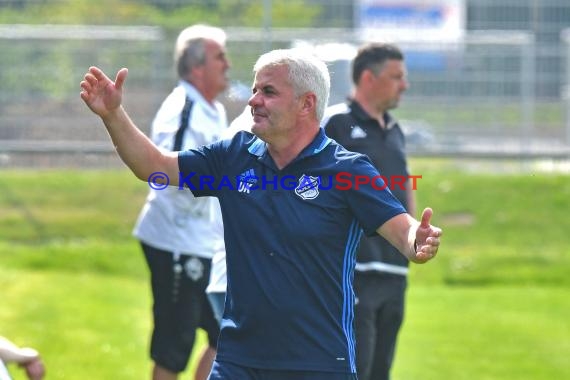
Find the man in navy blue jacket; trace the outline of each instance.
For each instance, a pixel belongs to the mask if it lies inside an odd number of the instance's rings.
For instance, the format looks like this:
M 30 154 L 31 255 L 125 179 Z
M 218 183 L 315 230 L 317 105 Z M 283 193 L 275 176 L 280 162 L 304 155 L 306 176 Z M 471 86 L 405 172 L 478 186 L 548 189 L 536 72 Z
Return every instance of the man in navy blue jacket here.
M 81 97 L 90 109 L 101 117 L 120 156 L 137 177 L 145 181 L 158 171 L 168 176 L 171 184 L 190 188 L 196 196 L 215 196 L 219 198 L 223 216 L 227 256 L 228 288 L 217 354 L 209 379 L 356 380 L 356 366 L 353 315 L 354 296 L 352 285 L 356 249 L 362 232 L 382 235 L 412 262 L 425 263 L 437 255 L 442 230 L 429 224 L 433 210 L 425 209 L 420 222 L 412 218 L 394 196 L 386 190 L 377 170 L 364 155 L 347 151 L 326 136 L 320 125 L 329 96 L 330 78 L 326 65 L 314 57 L 293 49 L 272 51 L 261 56 L 253 67 L 255 75 L 250 102 L 253 118 L 252 132 L 239 132 L 231 139 L 178 153 L 161 151 L 137 128 L 121 105 L 122 89 L 128 71 L 121 68 L 113 82 L 99 68 L 91 67 L 81 83 Z

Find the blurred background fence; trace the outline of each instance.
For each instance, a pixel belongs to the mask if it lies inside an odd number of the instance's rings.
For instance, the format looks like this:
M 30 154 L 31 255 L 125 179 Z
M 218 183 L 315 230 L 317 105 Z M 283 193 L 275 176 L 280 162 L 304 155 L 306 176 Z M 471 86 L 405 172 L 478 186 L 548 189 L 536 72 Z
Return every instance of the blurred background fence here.
M 176 34 L 184 27 L 197 21 L 224 27 L 228 34 L 228 51 L 232 64 L 232 86 L 221 99 L 227 106 L 230 120 L 241 111 L 249 96 L 253 63 L 260 54 L 270 49 L 295 46 L 312 49 L 330 64 L 333 80 L 331 102 L 343 101 L 350 92 L 350 61 L 356 46 L 365 41 L 378 40 L 397 42 L 405 52 L 411 86 L 396 112 L 408 134 L 410 155 L 526 159 L 534 157 L 567 162 L 570 158 L 570 31 L 570 0 L 431 0 L 398 2 L 378 0 L 278 0 L 100 1 L 0 0 L 0 167 L 112 167 L 121 165 L 99 120 L 88 111 L 79 97 L 79 83 L 89 65 L 98 65 L 112 76 L 121 66 L 130 68 L 124 104 L 139 127 L 148 132 L 151 121 L 161 102 L 176 83 L 171 54 Z

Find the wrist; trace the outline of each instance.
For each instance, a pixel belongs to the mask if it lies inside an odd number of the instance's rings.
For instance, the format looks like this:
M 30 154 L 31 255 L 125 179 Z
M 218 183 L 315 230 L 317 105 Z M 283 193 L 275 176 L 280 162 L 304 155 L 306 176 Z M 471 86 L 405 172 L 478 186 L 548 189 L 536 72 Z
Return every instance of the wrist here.
M 411 225 L 408 234 L 409 257 L 410 261 L 415 261 L 416 256 L 418 247 L 416 236 L 417 225 Z

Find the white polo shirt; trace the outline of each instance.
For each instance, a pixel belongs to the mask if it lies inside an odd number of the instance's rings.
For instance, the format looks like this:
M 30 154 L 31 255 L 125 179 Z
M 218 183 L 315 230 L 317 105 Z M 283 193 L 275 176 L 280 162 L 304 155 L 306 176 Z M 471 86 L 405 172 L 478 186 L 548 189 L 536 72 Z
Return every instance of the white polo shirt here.
M 217 199 L 209 197 L 196 198 L 188 191 L 179 190 L 177 186 L 170 186 L 163 190 L 151 190 L 137 220 L 133 233 L 139 240 L 153 247 L 178 254 L 190 254 L 211 259 L 215 252 L 223 248 L 223 229 L 213 227 L 218 213 L 219 203 Z M 216 101 L 213 105 L 207 102 L 197 90 L 186 81 L 180 81 L 164 101 L 153 120 L 151 138 L 155 144 L 161 148 L 169 151 L 173 149 L 175 136 L 180 126 L 181 115 L 187 95 L 193 103 L 189 117 L 189 124 L 184 133 L 181 150 L 186 150 L 211 143 L 219 139 L 223 130 L 227 129 L 227 119 L 225 110 L 222 104 Z
M 0 380 L 10 380 L 12 379 L 7 369 L 2 360 L 0 360 Z
M 227 278 L 226 257 L 225 244 L 220 246 L 220 249 L 216 251 L 212 259 L 209 283 L 206 289 L 206 293 L 225 293 L 227 286 Z M 253 123 L 253 120 L 250 107 L 247 105 L 240 115 L 233 120 L 228 128 L 223 131 L 222 135 L 222 139 L 231 139 L 238 131 L 250 131 Z M 221 211 L 219 208 L 219 213 L 215 214 L 215 224 L 214 228 L 220 229 L 223 235 L 223 225 Z

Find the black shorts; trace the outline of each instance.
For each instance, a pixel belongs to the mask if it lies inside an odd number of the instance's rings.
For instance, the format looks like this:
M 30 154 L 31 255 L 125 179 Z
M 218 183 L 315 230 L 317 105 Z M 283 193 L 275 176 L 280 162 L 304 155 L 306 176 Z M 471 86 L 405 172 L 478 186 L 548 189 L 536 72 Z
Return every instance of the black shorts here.
M 151 341 L 150 354 L 155 363 L 173 372 L 181 372 L 186 369 L 195 341 L 196 329 L 201 328 L 206 331 L 210 347 L 216 348 L 219 331 L 219 327 L 213 313 L 205 292 L 209 279 L 211 264 L 211 260 L 182 254 L 175 263 L 172 253 L 157 249 L 141 243 L 151 275 L 151 283 L 153 298 L 153 309 L 154 325 Z
M 362 380 L 372 380 L 389 379 L 396 348 L 398 334 L 404 318 L 405 298 L 407 283 L 407 277 L 395 274 L 372 272 L 364 273 L 356 271 L 354 279 L 354 290 L 358 301 L 355 306 L 355 316 L 354 320 L 356 344 L 356 357 L 358 377 Z

